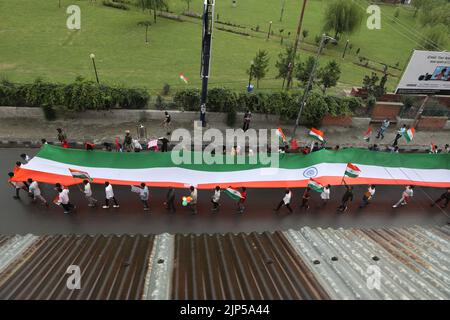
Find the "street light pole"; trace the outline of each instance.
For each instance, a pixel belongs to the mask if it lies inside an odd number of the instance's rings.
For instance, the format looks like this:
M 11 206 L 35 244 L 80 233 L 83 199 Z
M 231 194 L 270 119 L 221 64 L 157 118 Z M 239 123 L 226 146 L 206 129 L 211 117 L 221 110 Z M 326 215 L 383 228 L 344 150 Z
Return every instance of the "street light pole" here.
M 200 76 L 202 80 L 201 102 L 200 119 L 203 128 L 206 126 L 206 113 L 207 93 L 208 83 L 210 72 L 211 47 L 212 41 L 214 10 L 215 0 L 204 0 L 203 24 L 202 37 L 201 65 Z
M 96 77 L 96 80 L 99 85 L 99 80 L 97 71 L 95 61 L 95 56 L 92 52 L 90 55 L 90 57 L 92 60 L 95 73 Z
M 280 17 L 279 21 L 282 22 L 282 20 L 285 8 L 286 0 L 283 0 L 281 11 Z
M 250 92 L 251 80 L 252 80 L 253 70 L 254 62 L 252 59 L 251 63 L 249 75 L 249 80 L 247 89 L 249 93 Z
M 294 62 L 296 55 L 300 37 L 304 14 L 306 6 L 307 0 L 303 0 L 303 3 L 300 15 L 299 20 L 296 37 L 295 42 L 293 49 L 293 52 L 290 63 L 290 66 L 288 70 L 287 83 L 286 89 L 289 90 L 291 85 L 292 79 L 292 74 L 294 66 Z
M 292 138 L 295 138 L 296 129 L 297 129 L 303 109 L 306 103 L 314 78 L 319 58 L 323 48 L 325 44 L 325 40 L 337 41 L 335 39 L 324 34 L 323 34 L 314 62 L 308 81 L 308 82 L 301 100 L 300 107 L 294 128 L 292 136 Z

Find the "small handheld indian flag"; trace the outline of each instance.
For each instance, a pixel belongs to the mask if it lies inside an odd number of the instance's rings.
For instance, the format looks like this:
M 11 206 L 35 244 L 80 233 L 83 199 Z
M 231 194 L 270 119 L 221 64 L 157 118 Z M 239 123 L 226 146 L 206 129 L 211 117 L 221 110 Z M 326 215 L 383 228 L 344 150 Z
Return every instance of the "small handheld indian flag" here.
M 188 78 L 183 75 L 185 74 L 181 73 L 180 72 L 179 78 L 187 84 L 188 84 Z
M 89 180 L 91 183 L 93 180 L 89 175 L 88 173 L 80 170 L 72 169 L 69 168 L 69 170 L 73 178 L 76 178 L 85 180 Z
M 323 192 L 324 186 L 318 182 L 311 178 L 308 184 L 308 187 L 317 192 Z
M 277 128 L 276 133 L 276 134 L 283 142 L 284 143 L 286 142 L 286 138 L 281 128 Z
M 408 143 L 413 139 L 415 133 L 415 129 L 413 128 L 409 128 L 411 129 L 406 130 L 403 134 L 405 138 Z
M 356 178 L 360 175 L 361 171 L 357 166 L 351 163 L 348 163 L 346 168 L 345 171 L 344 176 L 347 176 L 352 178 Z
M 364 136 L 364 140 L 369 141 L 372 134 L 372 127 L 369 127 L 365 133 Z
M 230 197 L 232 199 L 236 201 L 238 201 L 242 198 L 243 198 L 240 192 L 237 190 L 230 187 L 229 187 L 224 190 L 224 193 Z
M 321 131 L 315 128 L 311 128 L 308 135 L 314 139 L 316 139 L 322 142 L 324 141 L 324 133 Z

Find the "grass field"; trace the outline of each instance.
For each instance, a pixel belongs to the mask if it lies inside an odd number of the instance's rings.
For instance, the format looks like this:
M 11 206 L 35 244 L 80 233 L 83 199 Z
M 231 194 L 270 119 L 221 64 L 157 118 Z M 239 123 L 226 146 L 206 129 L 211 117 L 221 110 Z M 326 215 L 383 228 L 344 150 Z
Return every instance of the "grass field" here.
M 152 93 L 159 93 L 165 83 L 170 84 L 172 89 L 200 86 L 199 71 L 201 34 L 200 21 L 192 18 L 182 22 L 161 18 L 149 28 L 149 44 L 144 44 L 145 29 L 137 25 L 138 21 L 151 19 L 149 13 L 136 8 L 126 11 L 102 6 L 100 0 L 93 4 L 86 0 L 61 0 L 62 6 L 58 8 L 58 0 L 0 0 L 0 76 L 12 81 L 29 82 L 38 77 L 57 82 L 69 82 L 79 75 L 89 79 L 95 79 L 89 53 L 95 53 L 100 82 L 145 87 Z M 258 49 L 268 50 L 270 58 L 270 69 L 266 79 L 261 81 L 260 90 L 273 90 L 281 88 L 281 80 L 275 79 L 276 74 L 275 63 L 278 53 L 284 50 L 277 35 L 280 29 L 285 29 L 284 34 L 291 33 L 285 44 L 293 41 L 301 0 L 287 0 L 283 21 L 279 22 L 282 0 L 238 0 L 238 6 L 233 9 L 231 0 L 216 0 L 216 10 L 221 20 L 254 28 L 257 24 L 263 32 L 255 33 L 248 37 L 218 30 L 214 31 L 212 66 L 210 86 L 224 86 L 244 91 L 249 77 L 244 72 Z M 364 75 L 370 74 L 371 70 L 354 64 L 357 60 L 355 50 L 361 47 L 361 56 L 393 65 L 398 62 L 403 68 L 412 49 L 418 46 L 416 34 L 420 29 L 412 16 L 412 10 L 401 8 L 400 15 L 401 26 L 392 20 L 395 6 L 382 6 L 382 30 L 368 30 L 364 23 L 360 30 L 349 38 L 354 48 L 344 61 L 341 57 L 345 40 L 336 47 L 327 48 L 321 58 L 321 64 L 334 57 L 341 64 L 342 74 L 337 90 L 361 84 Z M 321 33 L 323 11 L 327 0 L 309 0 L 303 27 L 309 30 L 309 36 L 301 46 L 300 54 L 302 58 L 315 53 L 314 36 Z M 66 29 L 66 9 L 71 3 L 81 7 L 81 30 L 74 31 Z M 170 11 L 180 13 L 187 8 L 183 0 L 169 0 Z M 202 12 L 202 0 L 192 0 L 191 11 Z M 272 19 L 275 35 L 267 42 L 265 34 Z M 177 76 L 182 72 L 191 80 L 186 86 Z M 390 76 L 388 84 L 389 89 L 393 89 L 399 79 Z M 397 76 L 401 71 L 392 70 Z M 361 4 L 367 6 L 364 0 L 360 0 Z

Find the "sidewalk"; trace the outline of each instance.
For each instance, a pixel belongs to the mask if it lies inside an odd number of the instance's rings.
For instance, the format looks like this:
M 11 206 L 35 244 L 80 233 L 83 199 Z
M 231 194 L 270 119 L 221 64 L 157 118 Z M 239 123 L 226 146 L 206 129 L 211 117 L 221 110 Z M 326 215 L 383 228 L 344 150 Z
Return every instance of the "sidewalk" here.
M 55 142 L 57 134 L 56 128 L 61 127 L 66 131 L 70 142 L 82 143 L 89 141 L 99 145 L 105 142 L 113 143 L 117 136 L 122 142 L 125 130 L 129 130 L 134 137 L 137 135 L 138 122 L 125 121 L 121 123 L 94 125 L 88 121 L 78 120 L 59 120 L 52 122 L 33 119 L 0 119 L 0 146 L 6 147 L 16 143 L 30 145 L 39 145 L 41 139 L 45 138 L 50 142 Z M 396 127 L 389 128 L 385 134 L 385 140 L 374 139 L 378 126 L 373 126 L 373 133 L 370 143 L 363 140 L 363 136 L 368 127 L 330 127 L 321 127 L 324 132 L 327 146 L 333 146 L 338 144 L 342 147 L 366 147 L 370 144 L 377 143 L 382 148 L 392 143 L 395 136 Z M 403 138 L 399 140 L 399 147 L 407 149 L 427 149 L 432 141 L 440 148 L 450 141 L 450 131 L 423 131 L 417 130 L 412 142 L 408 145 Z M 147 132 L 147 139 L 155 139 L 167 134 L 161 125 L 161 121 L 153 120 L 148 120 L 143 122 Z M 296 135 L 301 145 L 311 143 L 311 139 L 307 135 L 309 128 L 299 127 Z M 173 118 L 172 129 L 183 128 L 193 132 L 194 126 L 192 122 L 180 122 Z M 250 124 L 250 128 L 260 129 L 277 128 L 280 124 L 276 123 L 258 124 Z M 208 127 L 213 127 L 222 131 L 231 128 L 222 123 L 208 123 Z M 285 135 L 289 140 L 293 129 L 293 125 L 281 125 Z M 236 127 L 242 126 L 239 118 Z

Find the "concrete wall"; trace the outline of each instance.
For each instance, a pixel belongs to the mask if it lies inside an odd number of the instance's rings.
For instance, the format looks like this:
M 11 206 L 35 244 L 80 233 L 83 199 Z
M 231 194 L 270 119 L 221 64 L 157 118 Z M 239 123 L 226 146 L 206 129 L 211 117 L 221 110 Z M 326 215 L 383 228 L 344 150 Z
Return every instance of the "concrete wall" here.
M 418 122 L 417 128 L 419 129 L 426 130 L 430 130 L 443 129 L 446 125 L 448 119 L 447 117 L 429 116 L 421 116 L 421 117 Z

